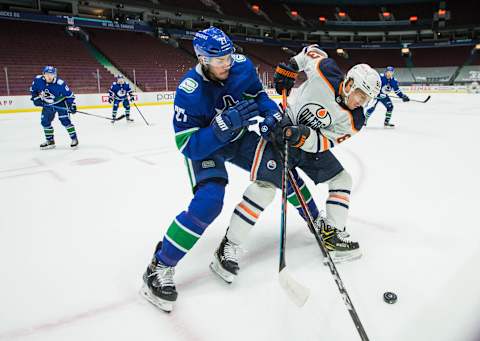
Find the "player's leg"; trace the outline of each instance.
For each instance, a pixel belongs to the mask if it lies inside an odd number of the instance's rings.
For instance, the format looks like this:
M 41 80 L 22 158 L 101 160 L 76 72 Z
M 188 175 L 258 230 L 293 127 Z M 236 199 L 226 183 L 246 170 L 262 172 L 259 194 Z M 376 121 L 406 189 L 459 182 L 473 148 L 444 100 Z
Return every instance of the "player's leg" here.
M 292 172 L 295 179 L 306 202 L 308 209 L 311 214 L 314 221 L 319 217 L 320 213 L 316 204 L 309 189 L 303 180 L 299 175 L 295 168 Z M 301 206 L 300 201 L 295 193 L 293 188 L 289 181 L 288 185 L 287 190 L 288 199 L 289 203 L 293 205 L 297 210 L 302 218 L 306 220 L 305 214 Z
M 256 223 L 264 209 L 271 203 L 275 195 L 276 188 L 271 183 L 260 181 L 254 181 L 248 186 L 243 195 L 242 200 L 235 208 L 231 218 L 229 226 L 226 233 L 219 246 L 215 251 L 213 260 L 210 266 L 212 270 L 228 283 L 231 283 L 237 275 L 240 268 L 239 263 L 242 251 L 241 246 L 246 240 L 250 231 Z
M 52 121 L 55 115 L 55 111 L 53 109 L 44 107 L 42 110 L 41 119 L 41 125 L 42 125 L 46 141 L 41 144 L 40 147 L 42 149 L 50 149 L 55 148 L 54 134 L 54 130 L 51 124 Z
M 128 122 L 132 122 L 134 120 L 130 118 L 130 103 L 128 99 L 126 97 L 123 101 L 123 105 L 125 110 L 126 121 Z
M 382 100 L 382 104 L 386 107 L 386 111 L 384 125 L 386 127 L 394 127 L 394 124 L 390 123 L 394 106 L 389 96 L 386 97 L 386 98 Z
M 187 210 L 183 211 L 175 217 L 167 229 L 162 241 L 157 244 L 153 258 L 144 275 L 145 284 L 140 293 L 152 303 L 165 311 L 172 311 L 173 303 L 177 298 L 177 293 L 173 277 L 177 263 L 191 250 L 207 228 L 222 211 L 227 175 L 222 157 L 216 157 L 211 159 L 198 161 L 186 160 L 189 175 L 194 192 L 194 196 L 189 205 Z
M 70 146 L 75 149 L 78 145 L 78 140 L 76 130 L 70 119 L 70 115 L 65 108 L 65 110 L 61 109 L 63 110 L 58 110 L 59 119 L 61 123 L 66 129 L 71 139 L 71 144 Z
M 350 175 L 345 171 L 340 163 L 330 151 L 326 151 L 316 156 L 305 153 L 303 158 L 299 166 L 316 184 L 321 183 L 328 183 L 329 189 L 329 196 L 326 203 L 326 217 L 319 216 L 316 222 L 316 226 L 324 241 L 327 248 L 330 252 L 333 260 L 337 262 L 345 261 L 355 259 L 361 256 L 359 247 L 359 243 L 348 240 L 347 234 L 343 232 L 348 213 L 348 205 L 352 182 Z
M 364 124 L 366 127 L 368 120 L 375 110 L 376 107 L 378 103 L 378 99 L 373 99 L 373 101 L 369 107 L 365 112 L 365 120 Z
M 119 101 L 116 99 L 114 99 L 112 109 L 112 123 L 114 123 L 116 118 L 120 101 Z

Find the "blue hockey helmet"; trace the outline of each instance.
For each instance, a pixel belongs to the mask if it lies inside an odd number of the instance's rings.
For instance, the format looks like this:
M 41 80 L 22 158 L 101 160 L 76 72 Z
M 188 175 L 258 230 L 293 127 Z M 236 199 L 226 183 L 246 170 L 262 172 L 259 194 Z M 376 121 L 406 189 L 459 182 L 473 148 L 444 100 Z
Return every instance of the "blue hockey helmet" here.
M 118 74 L 118 76 L 117 74 L 115 78 L 118 80 L 119 79 L 124 79 L 124 76 L 122 74 Z
M 56 76 L 57 74 L 57 69 L 55 67 L 51 66 L 45 66 L 42 71 L 42 75 L 43 74 L 47 73 L 52 74 Z
M 229 37 L 221 30 L 212 26 L 208 28 L 203 30 L 196 33 L 193 42 L 193 46 L 197 57 L 202 57 L 211 58 L 220 57 L 234 53 L 235 49 L 233 43 Z
M 394 73 L 395 70 L 393 66 L 387 66 L 385 70 L 385 72 L 391 71 L 390 72 Z

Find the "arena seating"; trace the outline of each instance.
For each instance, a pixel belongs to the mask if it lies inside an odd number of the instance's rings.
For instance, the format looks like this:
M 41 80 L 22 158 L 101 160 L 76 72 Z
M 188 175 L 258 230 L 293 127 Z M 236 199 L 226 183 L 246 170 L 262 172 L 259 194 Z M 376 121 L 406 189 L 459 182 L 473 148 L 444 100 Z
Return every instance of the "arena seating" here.
M 151 36 L 144 33 L 139 33 L 124 31 L 93 29 L 87 30 L 90 34 L 92 44 L 108 58 L 119 70 L 125 74 L 132 80 L 136 79 L 137 84 L 143 91 L 157 91 L 174 90 L 178 84 L 179 79 L 187 70 L 193 66 L 195 62 L 193 58 L 183 50 L 170 46 Z
M 59 77 L 65 80 L 72 90 L 76 93 L 98 93 L 96 73 L 98 68 L 100 75 L 102 93 L 107 91 L 113 79 L 112 75 L 92 57 L 82 41 L 66 34 L 64 27 L 60 25 L 26 22 L 19 22 L 11 20 L 0 20 L 0 69 L 0 95 L 7 95 L 7 90 L 4 69 L 7 68 L 9 86 L 11 95 L 24 95 L 29 94 L 29 89 L 34 76 L 40 74 L 44 65 L 52 65 L 57 67 Z

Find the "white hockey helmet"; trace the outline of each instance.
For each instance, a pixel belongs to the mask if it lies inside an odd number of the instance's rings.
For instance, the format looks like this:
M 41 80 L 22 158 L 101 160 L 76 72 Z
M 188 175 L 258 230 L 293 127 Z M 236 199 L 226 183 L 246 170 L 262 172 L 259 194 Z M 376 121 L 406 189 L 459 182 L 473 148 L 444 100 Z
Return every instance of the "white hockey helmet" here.
M 377 97 L 381 89 L 381 80 L 380 76 L 377 71 L 372 68 L 367 64 L 357 64 L 350 69 L 347 74 L 344 81 L 343 86 L 344 91 L 347 101 L 349 95 L 356 89 L 360 89 L 367 95 L 371 98 Z M 354 80 L 348 93 L 344 90 L 346 85 L 349 80 Z

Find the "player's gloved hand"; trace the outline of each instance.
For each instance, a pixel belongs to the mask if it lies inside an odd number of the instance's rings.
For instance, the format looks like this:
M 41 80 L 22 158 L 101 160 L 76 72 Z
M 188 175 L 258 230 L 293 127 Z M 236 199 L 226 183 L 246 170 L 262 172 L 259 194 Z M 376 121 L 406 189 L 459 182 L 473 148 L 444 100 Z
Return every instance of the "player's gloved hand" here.
M 226 110 L 221 114 L 216 116 L 212 122 L 212 126 L 215 134 L 220 141 L 226 142 L 233 138 L 236 134 L 238 129 L 252 125 L 257 123 L 257 121 L 251 119 L 254 117 L 260 115 L 257 104 L 254 100 L 243 100 Z
M 277 124 L 282 121 L 283 116 L 282 113 L 276 110 L 272 110 L 268 112 L 267 112 L 263 121 L 259 123 L 259 129 L 262 137 L 268 141 L 271 141 L 272 136 L 272 132 L 273 132 Z
M 108 103 L 112 104 L 111 103 L 113 102 L 113 98 L 111 97 L 108 98 Z
M 77 110 L 76 104 L 75 103 L 71 103 L 68 107 L 67 112 L 70 114 L 75 114 Z
M 283 90 L 285 89 L 288 96 L 295 83 L 298 73 L 297 69 L 292 65 L 288 65 L 284 63 L 279 63 L 275 70 L 274 79 L 275 89 L 277 93 L 281 95 Z
M 303 125 L 297 125 L 293 126 L 289 126 L 284 128 L 283 133 L 284 139 L 287 141 L 288 145 L 298 148 L 302 147 L 306 140 L 310 135 L 310 130 L 307 126 Z
M 33 99 L 33 103 L 35 106 L 42 107 L 46 104 L 45 103 L 42 99 L 38 98 L 34 98 L 36 99 Z
M 129 98 L 130 102 L 134 102 L 135 100 L 134 96 L 133 95 L 129 97 L 131 98 Z
M 402 100 L 403 102 L 407 102 L 410 101 L 409 97 L 407 95 L 403 95 Z

